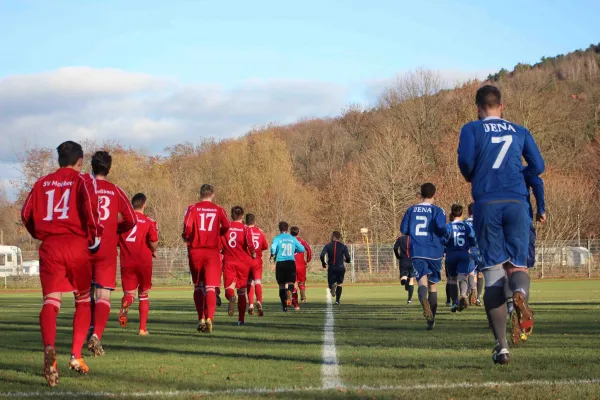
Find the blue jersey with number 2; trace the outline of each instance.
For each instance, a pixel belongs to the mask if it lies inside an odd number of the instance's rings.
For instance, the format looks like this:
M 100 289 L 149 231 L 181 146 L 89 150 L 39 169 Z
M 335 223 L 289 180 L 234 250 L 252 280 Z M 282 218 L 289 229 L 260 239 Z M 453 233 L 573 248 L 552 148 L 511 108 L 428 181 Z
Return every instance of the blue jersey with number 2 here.
M 458 163 L 461 173 L 472 185 L 472 196 L 475 201 L 488 200 L 505 200 L 509 199 L 526 200 L 528 193 L 525 181 L 525 176 L 539 176 L 544 170 L 544 162 L 533 137 L 529 131 L 523 127 L 500 118 L 489 117 L 483 120 L 474 121 L 466 124 L 461 130 L 458 151 Z M 523 157 L 527 163 L 527 168 L 523 167 Z
M 283 233 L 276 236 L 273 240 L 271 247 L 271 255 L 275 257 L 276 262 L 287 261 L 295 261 L 295 253 L 304 253 L 305 249 L 303 245 L 294 237 L 287 233 Z
M 411 258 L 421 258 L 434 260 L 438 260 L 442 258 L 444 253 L 444 239 L 446 232 L 446 217 L 444 212 L 441 208 L 429 203 L 420 203 L 408 208 L 402 220 L 400 228 L 401 233 L 410 236 Z

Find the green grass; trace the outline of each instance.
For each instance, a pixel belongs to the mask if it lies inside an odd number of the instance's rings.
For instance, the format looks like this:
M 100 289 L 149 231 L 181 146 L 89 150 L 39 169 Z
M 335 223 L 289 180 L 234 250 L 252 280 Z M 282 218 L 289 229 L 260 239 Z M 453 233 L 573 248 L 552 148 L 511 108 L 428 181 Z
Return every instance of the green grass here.
M 151 293 L 150 337 L 137 337 L 137 313 L 133 312 L 128 330 L 118 328 L 115 308 L 104 337 L 105 357 L 87 359 L 92 371 L 89 376 L 79 377 L 67 369 L 73 300 L 64 300 L 60 315 L 57 341 L 61 382 L 59 388 L 49 389 L 40 373 L 43 355 L 38 323 L 40 294 L 0 291 L 0 395 L 15 392 L 53 394 L 59 397 L 61 392 L 103 392 L 136 394 L 151 391 L 190 391 L 171 398 L 199 398 L 199 391 L 217 392 L 209 398 L 374 398 L 523 398 L 534 399 L 599 398 L 600 384 L 501 386 L 487 388 L 480 385 L 485 382 L 519 382 L 533 380 L 567 380 L 598 379 L 600 375 L 600 281 L 533 282 L 533 306 L 536 313 L 535 333 L 526 344 L 511 350 L 512 364 L 506 367 L 493 366 L 490 356 L 493 342 L 482 308 L 472 308 L 460 314 L 452 314 L 442 305 L 435 331 L 427 332 L 418 304 L 405 305 L 405 291 L 398 286 L 349 286 L 345 288 L 342 307 L 335 310 L 335 335 L 342 382 L 351 389 L 326 392 L 304 388 L 320 388 L 325 300 L 324 286 L 308 289 L 309 303 L 299 312 L 281 313 L 275 300 L 278 295 L 274 289 L 264 291 L 268 302 L 264 319 L 249 315 L 246 327 L 235 327 L 236 319 L 227 317 L 225 304 L 216 315 L 215 333 L 211 336 L 197 334 L 191 290 L 156 290 Z M 249 388 L 300 388 L 297 392 L 258 394 L 231 394 L 227 390 Z M 422 384 L 440 385 L 433 388 L 406 390 L 398 387 L 414 387 Z M 474 387 L 447 387 L 459 383 L 474 383 Z M 380 389 L 356 389 L 364 385 Z M 78 398 L 92 397 L 82 393 Z

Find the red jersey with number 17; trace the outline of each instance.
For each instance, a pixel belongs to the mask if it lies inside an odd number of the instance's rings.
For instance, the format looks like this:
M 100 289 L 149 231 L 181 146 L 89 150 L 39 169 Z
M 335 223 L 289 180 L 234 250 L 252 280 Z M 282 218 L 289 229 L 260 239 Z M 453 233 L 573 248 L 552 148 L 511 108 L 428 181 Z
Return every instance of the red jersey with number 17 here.
M 24 204 L 21 215 L 24 225 L 33 238 L 43 241 L 50 236 L 73 235 L 88 238 L 92 244 L 95 237 L 101 237 L 103 233 L 103 227 L 99 219 L 98 208 L 98 200 L 93 181 L 86 181 L 81 174 L 75 170 L 67 167 L 58 170 L 38 180 L 34 185 Z
M 131 230 L 130 230 L 119 235 L 120 259 L 121 267 L 152 267 L 152 251 L 148 242 L 158 242 L 158 228 L 155 221 L 141 212 L 136 211 L 137 222 Z
M 220 237 L 226 233 L 230 226 L 224 209 L 209 201 L 202 201 L 193 205 L 189 206 L 184 217 L 184 221 L 182 237 L 187 244 L 189 249 L 199 249 L 203 248 L 207 249 L 220 250 Z

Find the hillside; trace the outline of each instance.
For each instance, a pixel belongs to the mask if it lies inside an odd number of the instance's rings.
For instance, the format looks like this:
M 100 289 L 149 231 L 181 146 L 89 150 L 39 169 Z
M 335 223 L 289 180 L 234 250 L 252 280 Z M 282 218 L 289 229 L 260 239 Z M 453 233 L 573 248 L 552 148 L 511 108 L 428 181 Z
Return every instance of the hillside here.
M 308 120 L 285 126 L 269 126 L 249 133 L 244 137 L 219 142 L 207 140 L 198 145 L 186 143 L 170 148 L 166 157 L 155 157 L 124 148 L 114 143 L 101 145 L 116 154 L 111 179 L 131 194 L 142 190 L 148 195 L 152 213 L 161 224 L 164 246 L 180 246 L 179 225 L 186 205 L 195 200 L 200 183 L 211 182 L 218 188 L 218 201 L 226 207 L 238 204 L 257 214 L 261 225 L 271 234 L 280 218 L 300 225 L 308 241 L 323 242 L 332 229 L 342 229 L 347 241 L 360 241 L 360 227 L 369 227 L 374 242 L 391 242 L 397 235 L 399 221 L 407 206 L 415 200 L 415 193 L 421 182 L 430 181 L 439 187 L 438 203 L 447 210 L 453 202 L 470 202 L 469 186 L 463 180 L 456 165 L 456 150 L 460 126 L 475 117 L 474 94 L 482 82 L 470 82 L 452 90 L 443 90 L 439 78 L 430 71 L 417 69 L 381 94 L 377 106 L 371 109 L 349 106 L 337 118 Z M 506 118 L 530 128 L 547 162 L 546 185 L 549 221 L 540 231 L 541 238 L 566 239 L 576 237 L 579 228 L 582 236 L 596 237 L 600 230 L 594 222 L 599 212 L 600 142 L 600 45 L 592 45 L 586 50 L 544 59 L 534 65 L 519 64 L 511 71 L 502 70 L 488 79 L 503 90 Z M 23 154 L 24 180 L 22 190 L 26 190 L 39 175 L 54 167 L 54 154 L 47 149 L 32 149 Z M 5 230 L 5 242 L 27 245 L 29 238 L 18 226 L 18 207 L 3 200 L 0 193 L 0 229 Z M 85 143 L 88 150 L 97 149 L 96 143 Z

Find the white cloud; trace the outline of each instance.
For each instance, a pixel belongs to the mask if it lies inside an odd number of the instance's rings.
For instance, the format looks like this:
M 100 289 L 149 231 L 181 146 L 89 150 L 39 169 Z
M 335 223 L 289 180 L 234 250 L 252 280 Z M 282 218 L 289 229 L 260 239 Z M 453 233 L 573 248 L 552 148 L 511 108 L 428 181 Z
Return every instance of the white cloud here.
M 201 137 L 228 137 L 241 135 L 256 126 L 272 122 L 289 123 L 305 117 L 328 116 L 338 113 L 347 101 L 347 89 L 340 85 L 311 81 L 277 80 L 248 80 L 228 90 L 216 85 L 185 84 L 144 74 L 132 73 L 115 69 L 96 69 L 88 67 L 70 67 L 37 74 L 11 76 L 0 79 L 0 140 L 7 145 L 0 146 L 0 160 L 13 161 L 26 140 L 30 145 L 53 147 L 65 140 L 93 139 L 97 141 L 117 140 L 127 145 L 161 151 L 164 147 L 184 141 L 198 142 Z

